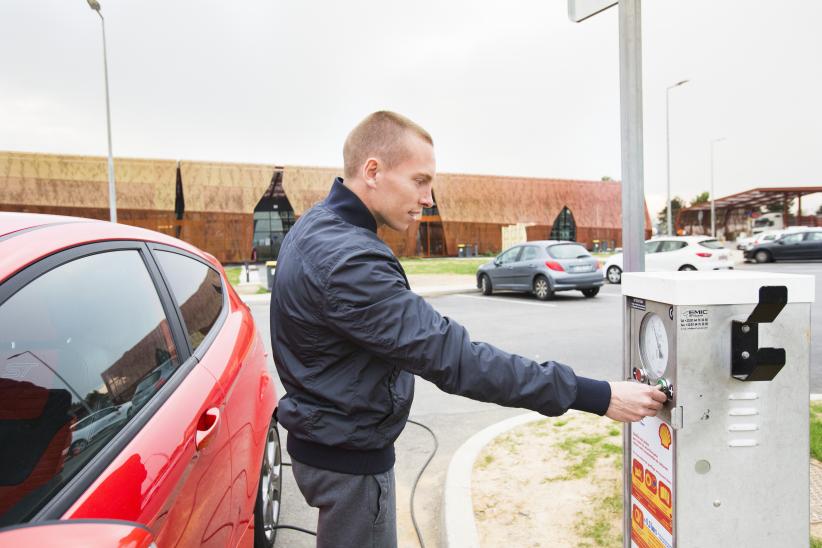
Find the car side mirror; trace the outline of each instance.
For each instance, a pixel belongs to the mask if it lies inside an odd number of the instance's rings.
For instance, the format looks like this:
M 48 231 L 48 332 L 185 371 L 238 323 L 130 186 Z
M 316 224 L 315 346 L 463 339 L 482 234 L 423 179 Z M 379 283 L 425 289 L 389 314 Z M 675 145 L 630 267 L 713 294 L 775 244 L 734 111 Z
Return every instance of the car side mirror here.
M 495 258 L 493 262 L 494 262 L 494 265 L 498 267 L 499 266 L 503 263 L 502 262 L 500 258 Z
M 780 245 L 785 245 L 785 241 L 781 239 L 780 239 L 775 242 L 779 244 Z

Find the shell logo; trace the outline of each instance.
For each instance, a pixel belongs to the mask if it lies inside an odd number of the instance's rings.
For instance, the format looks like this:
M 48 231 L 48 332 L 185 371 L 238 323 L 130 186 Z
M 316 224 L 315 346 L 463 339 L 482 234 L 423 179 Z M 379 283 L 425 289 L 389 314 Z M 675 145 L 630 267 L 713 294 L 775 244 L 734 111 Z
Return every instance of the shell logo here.
M 633 505 L 632 512 L 632 518 L 633 522 L 639 530 L 644 528 L 644 514 L 637 505 Z
M 672 442 L 672 435 L 670 430 L 668 426 L 664 423 L 659 426 L 659 436 L 662 447 L 669 450 Z

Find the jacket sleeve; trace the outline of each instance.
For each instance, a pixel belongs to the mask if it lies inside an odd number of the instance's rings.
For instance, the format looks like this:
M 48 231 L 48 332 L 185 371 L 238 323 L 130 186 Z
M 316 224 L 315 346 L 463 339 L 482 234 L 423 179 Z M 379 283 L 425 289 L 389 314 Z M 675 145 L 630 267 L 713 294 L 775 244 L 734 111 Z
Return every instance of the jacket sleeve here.
M 526 408 L 550 416 L 559 415 L 572 408 L 603 415 L 610 402 L 610 384 L 577 376 L 569 366 L 554 362 L 539 363 L 521 356 L 507 353 L 489 344 L 471 341 L 466 329 L 454 321 L 442 316 L 422 298 L 406 288 L 404 276 L 392 259 L 375 252 L 357 254 L 342 261 L 331 270 L 326 290 L 324 312 L 327 325 L 337 333 L 384 360 L 430 381 L 446 392 L 505 406 Z

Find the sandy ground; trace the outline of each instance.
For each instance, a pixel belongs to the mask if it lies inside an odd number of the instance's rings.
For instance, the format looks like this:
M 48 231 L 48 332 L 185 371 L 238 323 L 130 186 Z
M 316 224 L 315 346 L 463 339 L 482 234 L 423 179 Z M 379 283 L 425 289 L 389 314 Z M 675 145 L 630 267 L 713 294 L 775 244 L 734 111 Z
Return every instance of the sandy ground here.
M 496 439 L 484 449 L 475 463 L 472 481 L 473 505 L 481 546 L 554 547 L 621 546 L 622 511 L 621 492 L 622 456 L 612 452 L 598 457 L 587 473 L 574 474 L 591 446 L 578 440 L 601 436 L 601 442 L 622 447 L 621 426 L 608 419 L 582 413 L 571 412 L 560 418 L 546 419 L 519 427 Z M 602 503 L 609 495 L 619 501 L 616 507 L 604 512 Z M 595 527 L 599 533 L 591 532 Z

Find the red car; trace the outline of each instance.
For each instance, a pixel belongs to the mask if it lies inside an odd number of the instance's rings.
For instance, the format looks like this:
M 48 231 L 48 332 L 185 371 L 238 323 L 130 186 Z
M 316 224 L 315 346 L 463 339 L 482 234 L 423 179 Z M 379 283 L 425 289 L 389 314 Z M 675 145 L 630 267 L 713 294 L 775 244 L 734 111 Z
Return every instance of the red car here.
M 280 445 L 274 414 L 277 402 L 273 378 L 266 366 L 267 353 L 249 310 L 231 287 L 218 260 L 180 240 L 140 228 L 80 218 L 0 212 L 0 545 L 147 546 L 273 546 L 279 514 L 281 479 Z M 91 436 L 88 424 L 100 424 Z

